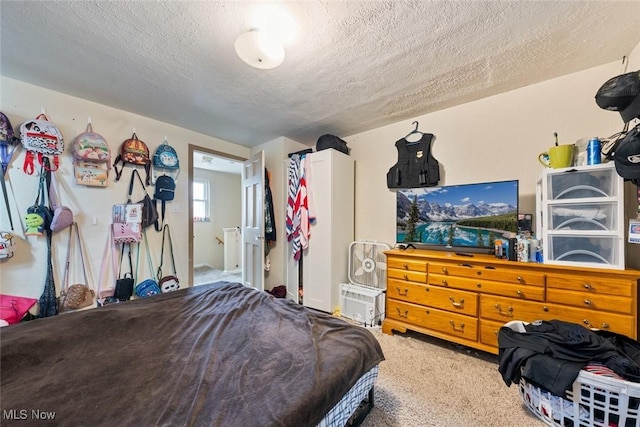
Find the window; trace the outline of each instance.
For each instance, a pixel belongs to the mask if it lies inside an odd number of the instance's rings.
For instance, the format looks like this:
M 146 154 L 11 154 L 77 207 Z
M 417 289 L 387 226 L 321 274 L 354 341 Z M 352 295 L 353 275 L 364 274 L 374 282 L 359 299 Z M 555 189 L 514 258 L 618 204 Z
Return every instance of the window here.
M 208 180 L 195 178 L 193 184 L 193 220 L 196 222 L 206 222 L 210 221 L 210 191 L 209 189 L 210 185 Z

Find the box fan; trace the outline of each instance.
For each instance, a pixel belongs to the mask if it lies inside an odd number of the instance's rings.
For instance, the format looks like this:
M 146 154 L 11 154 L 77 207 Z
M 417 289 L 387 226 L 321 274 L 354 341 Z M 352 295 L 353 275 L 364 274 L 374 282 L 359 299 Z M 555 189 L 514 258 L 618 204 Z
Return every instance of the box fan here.
M 340 284 L 340 301 L 341 315 L 365 326 L 371 327 L 380 325 L 384 317 L 384 293 L 386 289 L 386 259 L 384 251 L 391 249 L 387 244 L 369 241 L 353 241 L 349 247 L 349 254 L 348 273 L 349 283 Z

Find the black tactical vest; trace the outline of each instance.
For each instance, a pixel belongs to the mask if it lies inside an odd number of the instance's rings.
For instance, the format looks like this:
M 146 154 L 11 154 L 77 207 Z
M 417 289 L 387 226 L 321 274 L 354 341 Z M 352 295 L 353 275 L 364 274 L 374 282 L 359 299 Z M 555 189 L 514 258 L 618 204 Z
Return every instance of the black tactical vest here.
M 438 161 L 431 155 L 431 146 L 433 134 L 426 133 L 422 135 L 421 139 L 415 142 L 409 142 L 404 138 L 399 140 L 395 143 L 398 153 L 398 160 L 396 164 L 390 168 L 387 174 L 387 184 L 388 188 L 404 188 L 427 187 L 436 186 L 440 178 Z

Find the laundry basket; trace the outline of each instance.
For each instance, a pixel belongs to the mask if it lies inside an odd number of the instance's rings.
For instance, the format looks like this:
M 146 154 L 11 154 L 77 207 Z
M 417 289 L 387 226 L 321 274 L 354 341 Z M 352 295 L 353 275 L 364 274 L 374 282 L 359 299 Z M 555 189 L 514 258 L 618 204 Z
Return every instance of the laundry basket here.
M 521 376 L 518 387 L 521 398 L 529 410 L 548 425 L 556 427 L 640 427 L 640 383 L 632 382 L 590 372 L 586 370 L 581 370 L 565 397 L 555 395 L 528 382 L 525 377 Z M 525 332 L 525 326 L 527 322 L 517 321 L 511 321 L 503 325 L 517 332 Z
M 574 382 L 571 390 L 567 391 L 566 399 L 545 391 L 530 383 L 522 376 L 519 385 L 519 391 L 525 405 L 539 418 L 550 426 L 571 427 L 589 427 L 593 426 L 602 427 L 640 427 L 640 383 L 631 382 L 596 374 L 582 370 Z

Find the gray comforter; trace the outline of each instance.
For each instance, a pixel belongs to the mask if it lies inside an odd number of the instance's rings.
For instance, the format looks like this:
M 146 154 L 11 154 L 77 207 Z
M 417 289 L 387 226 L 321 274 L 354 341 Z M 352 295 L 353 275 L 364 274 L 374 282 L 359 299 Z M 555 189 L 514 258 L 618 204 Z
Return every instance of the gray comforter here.
M 237 284 L 223 282 L 84 311 L 22 323 L 0 329 L 1 361 L 0 385 L 2 425 L 142 426 L 314 426 L 362 374 L 384 359 L 380 346 L 370 332 L 339 319 Z M 38 418 L 54 416 L 54 421 L 44 422 Z

